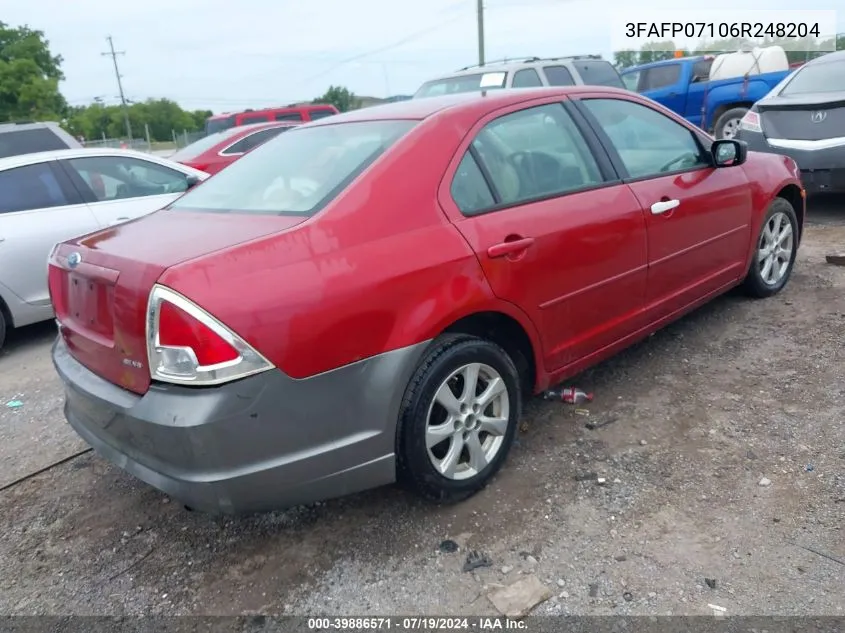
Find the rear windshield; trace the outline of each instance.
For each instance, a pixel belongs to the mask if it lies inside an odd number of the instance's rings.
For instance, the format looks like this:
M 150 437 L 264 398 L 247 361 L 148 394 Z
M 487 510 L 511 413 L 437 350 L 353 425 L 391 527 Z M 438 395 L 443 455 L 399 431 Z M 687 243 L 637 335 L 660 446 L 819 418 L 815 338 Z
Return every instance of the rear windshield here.
M 463 93 L 481 90 L 500 89 L 506 86 L 507 71 L 490 72 L 466 75 L 430 81 L 422 85 L 413 98 L 431 97 L 452 94 Z
M 172 160 L 178 162 L 190 161 L 198 157 L 216 145 L 228 139 L 244 133 L 243 128 L 230 128 L 225 130 L 208 135 L 191 144 L 181 149 L 169 157 Z
M 210 179 L 178 199 L 168 208 L 178 210 L 230 213 L 295 215 L 311 216 L 332 200 L 361 172 L 415 125 L 416 121 L 385 120 L 297 128 L 268 141 L 247 154 Z
M 780 93 L 780 95 L 785 96 L 815 93 L 845 92 L 845 60 L 807 65 L 797 70 Z
M 216 118 L 214 119 L 210 118 L 206 120 L 205 132 L 210 135 L 220 131 L 228 129 L 235 126 L 235 117 L 233 116 L 223 118 Z
M 39 152 L 66 149 L 70 147 L 58 135 L 46 128 L 33 128 L 28 130 L 23 130 L 0 133 L 0 158 Z
M 624 88 L 624 85 L 620 77 L 618 72 L 611 63 L 605 60 L 595 60 L 591 61 L 577 61 L 573 62 L 584 84 Z

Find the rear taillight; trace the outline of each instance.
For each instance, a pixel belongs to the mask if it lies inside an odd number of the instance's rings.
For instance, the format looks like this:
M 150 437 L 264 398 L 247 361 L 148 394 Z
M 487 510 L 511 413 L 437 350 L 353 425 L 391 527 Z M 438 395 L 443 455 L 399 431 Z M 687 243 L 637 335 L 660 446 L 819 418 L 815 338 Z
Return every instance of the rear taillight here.
M 760 116 L 757 112 L 749 110 L 741 120 L 739 125 L 741 129 L 746 130 L 751 132 L 762 133 L 762 130 L 760 122 Z
M 156 284 L 150 295 L 147 314 L 147 341 L 149 365 L 152 379 L 177 384 L 212 385 L 231 381 L 274 368 L 272 364 L 241 338 L 201 308 L 183 296 L 168 288 Z

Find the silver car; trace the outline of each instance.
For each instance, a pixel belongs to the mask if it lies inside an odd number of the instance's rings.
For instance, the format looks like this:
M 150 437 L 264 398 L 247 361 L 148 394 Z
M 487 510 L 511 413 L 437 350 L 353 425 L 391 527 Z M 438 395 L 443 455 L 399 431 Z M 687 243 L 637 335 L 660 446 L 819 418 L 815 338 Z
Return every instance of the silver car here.
M 193 185 L 210 177 L 206 173 L 156 156 L 128 150 L 112 149 L 66 149 L 0 158 L 0 347 L 7 329 L 50 319 L 53 315 L 47 284 L 47 257 L 56 243 L 145 215 L 166 206 Z

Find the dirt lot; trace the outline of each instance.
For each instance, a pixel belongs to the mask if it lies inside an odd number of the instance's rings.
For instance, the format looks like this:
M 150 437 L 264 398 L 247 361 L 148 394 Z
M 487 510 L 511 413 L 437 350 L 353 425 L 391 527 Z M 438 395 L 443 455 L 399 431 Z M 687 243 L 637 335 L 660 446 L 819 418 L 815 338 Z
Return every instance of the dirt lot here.
M 573 382 L 597 393 L 587 418 L 568 405 L 531 402 L 509 464 L 488 489 L 460 507 L 438 508 L 421 504 L 400 490 L 389 488 L 309 507 L 252 518 L 220 519 L 190 512 L 88 452 L 0 492 L 0 614 L 282 614 L 493 614 L 487 592 L 534 572 L 554 593 L 536 612 L 580 614 L 711 614 L 710 603 L 726 608 L 728 614 L 843 614 L 845 610 L 845 445 L 842 343 L 845 332 L 845 269 L 824 263 L 824 254 L 845 249 L 845 205 L 841 199 L 814 206 L 794 277 L 784 294 L 766 301 L 749 301 L 737 295 L 726 296 Z M 85 447 L 61 421 L 61 394 L 47 356 L 54 329 L 49 325 L 20 332 L 0 360 L 0 398 L 22 400 L 20 409 L 0 408 L 0 487 Z M 469 549 L 487 554 L 492 565 L 472 572 L 461 571 Z M 594 431 L 584 425 L 610 416 L 618 420 Z M 453 554 L 438 551 L 445 538 L 461 545 Z

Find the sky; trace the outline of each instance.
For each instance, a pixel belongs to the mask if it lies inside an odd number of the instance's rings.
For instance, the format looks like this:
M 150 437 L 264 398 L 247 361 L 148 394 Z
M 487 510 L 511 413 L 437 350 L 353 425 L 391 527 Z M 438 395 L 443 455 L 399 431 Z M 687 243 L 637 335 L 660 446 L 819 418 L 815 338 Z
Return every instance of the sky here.
M 343 85 L 358 95 L 379 97 L 412 93 L 425 81 L 478 62 L 476 0 L 320 0 L 143 0 L 137 3 L 111 0 L 0 0 L 0 20 L 14 26 L 26 25 L 44 31 L 54 54 L 61 54 L 66 78 L 60 88 L 71 105 L 84 105 L 99 97 L 106 103 L 117 103 L 118 90 L 111 58 L 100 54 L 109 50 L 106 37 L 112 35 L 118 58 L 126 98 L 135 101 L 163 97 L 173 99 L 186 109 L 208 109 L 217 112 L 266 107 L 315 98 L 332 85 Z M 484 25 L 487 60 L 525 56 L 549 57 L 578 54 L 600 54 L 610 60 L 623 22 L 660 16 L 668 22 L 692 9 L 714 21 L 730 21 L 737 3 L 715 0 L 704 3 L 685 0 L 485 0 Z M 744 0 L 743 11 L 758 10 L 760 15 L 795 8 L 794 0 Z M 812 10 L 835 9 L 839 0 L 814 0 Z M 845 9 L 836 16 L 836 30 L 845 33 Z

